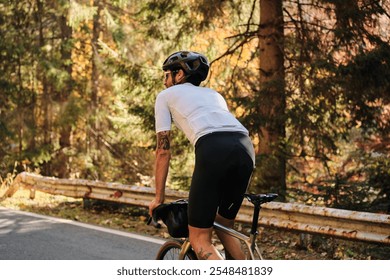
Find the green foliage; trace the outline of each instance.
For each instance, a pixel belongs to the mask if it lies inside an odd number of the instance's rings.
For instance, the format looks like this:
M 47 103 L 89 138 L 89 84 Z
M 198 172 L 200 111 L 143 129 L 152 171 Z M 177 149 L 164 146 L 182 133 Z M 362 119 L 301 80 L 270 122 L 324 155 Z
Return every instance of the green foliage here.
M 389 212 L 389 206 L 388 199 L 390 192 L 389 155 L 379 152 L 366 153 L 359 149 L 349 154 L 348 158 L 343 162 L 341 167 L 331 172 L 330 176 L 318 181 L 313 184 L 305 183 L 308 188 L 316 189 L 318 192 L 306 193 L 297 193 L 301 198 L 305 197 L 306 202 L 310 204 L 322 204 L 328 207 L 361 211 L 372 211 Z
M 73 28 L 77 28 L 83 23 L 89 20 L 92 20 L 93 16 L 95 15 L 97 11 L 97 7 L 92 6 L 92 7 L 82 4 L 78 3 L 78 1 L 74 1 L 72 0 L 70 1 L 69 14 L 70 16 L 69 21 L 69 25 Z
M 365 174 L 367 185 L 369 189 L 365 194 L 361 193 L 360 198 L 358 201 L 362 201 L 366 203 L 366 209 L 369 210 L 386 211 L 388 214 L 390 211 L 389 199 L 390 195 L 390 159 L 389 152 L 387 149 L 387 154 L 380 152 L 372 152 L 367 155 L 363 155 L 362 160 L 362 166 L 361 170 L 356 171 Z M 356 200 L 354 202 L 356 205 Z
M 348 104 L 347 107 L 352 113 L 351 122 L 355 123 L 360 123 L 363 130 L 368 133 L 372 133 L 379 132 L 386 136 L 390 131 L 390 123 L 383 119 L 384 107 L 382 105 L 389 104 L 390 100 L 389 96 L 390 86 L 390 46 L 386 44 L 382 44 L 371 50 L 363 53 L 359 53 L 352 61 L 346 65 L 339 68 L 338 77 L 340 84 L 345 90 L 345 102 Z

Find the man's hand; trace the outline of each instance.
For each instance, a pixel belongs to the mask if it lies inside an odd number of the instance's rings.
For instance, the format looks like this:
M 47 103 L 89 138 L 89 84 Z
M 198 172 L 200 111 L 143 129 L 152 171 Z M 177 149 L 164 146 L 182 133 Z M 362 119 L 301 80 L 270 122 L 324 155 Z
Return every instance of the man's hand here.
M 153 199 L 149 205 L 149 215 L 152 216 L 152 214 L 153 210 L 161 204 L 163 203 L 161 201 L 160 203 L 157 199 Z

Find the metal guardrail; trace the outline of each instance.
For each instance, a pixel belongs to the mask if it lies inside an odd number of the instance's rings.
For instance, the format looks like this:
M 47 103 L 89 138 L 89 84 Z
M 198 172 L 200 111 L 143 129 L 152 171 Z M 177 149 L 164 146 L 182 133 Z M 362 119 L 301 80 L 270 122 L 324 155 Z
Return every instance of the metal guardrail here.
M 271 202 L 263 205 L 260 215 L 259 224 L 265 227 L 273 227 L 313 234 L 320 234 L 334 237 L 360 241 L 379 243 L 390 245 L 390 215 L 344 210 L 322 207 L 317 207 L 291 203 Z M 61 195 L 76 198 L 88 198 L 122 203 L 147 207 L 154 196 L 154 189 L 146 187 L 125 185 L 117 183 L 74 179 L 60 179 L 23 172 L 19 174 L 0 200 L 0 201 L 12 196 L 20 187 L 30 189 L 30 197 L 34 199 L 35 191 L 39 191 L 55 195 Z M 253 209 L 249 202 L 244 202 L 236 220 L 243 222 L 250 222 Z M 166 200 L 171 201 L 187 197 L 189 193 L 181 191 L 166 190 Z

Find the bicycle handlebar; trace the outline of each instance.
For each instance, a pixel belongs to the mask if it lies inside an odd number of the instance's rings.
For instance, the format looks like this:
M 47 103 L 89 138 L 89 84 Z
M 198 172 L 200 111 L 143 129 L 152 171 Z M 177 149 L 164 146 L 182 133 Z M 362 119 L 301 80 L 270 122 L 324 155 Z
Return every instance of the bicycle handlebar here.
M 149 225 L 151 225 L 156 228 L 161 228 L 161 224 L 156 221 L 150 216 L 148 219 L 146 224 Z

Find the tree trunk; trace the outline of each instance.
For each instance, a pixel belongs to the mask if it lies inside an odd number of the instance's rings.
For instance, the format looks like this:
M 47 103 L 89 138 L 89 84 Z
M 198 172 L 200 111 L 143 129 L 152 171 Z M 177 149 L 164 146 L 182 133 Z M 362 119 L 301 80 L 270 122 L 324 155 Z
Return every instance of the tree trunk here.
M 285 76 L 284 71 L 283 40 L 283 13 L 281 0 L 260 0 L 260 7 L 259 47 L 260 55 L 260 77 L 261 89 L 259 95 L 259 110 L 261 119 L 260 122 L 259 133 L 258 162 L 257 161 L 260 183 L 258 188 L 264 191 L 270 191 L 277 192 L 283 201 L 285 197 L 286 187 L 286 173 L 285 169 L 286 161 L 284 154 L 285 126 L 285 97 L 284 80 Z
M 43 113 L 43 125 L 42 129 L 43 135 L 43 145 L 44 149 L 50 149 L 52 142 L 51 136 L 52 124 L 52 116 L 51 97 L 49 93 L 49 84 L 47 80 L 46 72 L 41 65 L 37 69 L 37 76 L 40 81 L 42 85 L 42 93 L 41 106 Z M 37 19 L 39 35 L 39 46 L 41 49 L 45 46 L 44 27 L 43 22 L 44 8 L 44 4 L 41 0 L 37 0 Z M 51 174 L 51 161 L 45 161 L 42 165 L 42 174 L 47 175 Z M 40 60 L 43 61 L 47 58 L 47 54 L 43 54 Z
M 99 78 L 100 74 L 99 67 L 99 39 L 101 31 L 101 13 L 103 8 L 103 4 L 101 0 L 94 0 L 93 3 L 94 7 L 97 7 L 97 11 L 93 18 L 92 46 L 92 77 L 90 113 L 91 113 L 91 122 L 89 136 L 90 134 L 90 145 L 89 149 L 94 165 L 99 166 L 101 161 L 100 160 L 100 125 L 99 108 L 100 104 L 99 87 Z M 95 176 L 100 176 L 96 172 Z
M 70 45 L 70 41 L 72 38 L 72 29 L 67 23 L 67 18 L 64 14 L 59 17 L 59 24 L 61 31 L 62 46 L 61 47 L 61 59 L 63 63 L 63 68 L 68 74 L 68 78 L 65 85 L 61 90 L 59 97 L 60 106 L 65 107 L 69 99 L 69 96 L 72 92 L 73 88 L 72 73 L 72 69 L 71 58 L 72 49 Z M 69 177 L 70 173 L 69 162 L 69 158 L 66 153 L 65 154 L 63 150 L 71 146 L 71 124 L 61 122 L 62 124 L 60 128 L 60 137 L 59 141 L 60 147 L 60 151 L 57 160 L 60 163 L 57 168 L 58 177 L 65 178 Z

